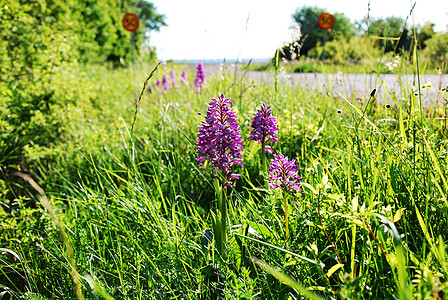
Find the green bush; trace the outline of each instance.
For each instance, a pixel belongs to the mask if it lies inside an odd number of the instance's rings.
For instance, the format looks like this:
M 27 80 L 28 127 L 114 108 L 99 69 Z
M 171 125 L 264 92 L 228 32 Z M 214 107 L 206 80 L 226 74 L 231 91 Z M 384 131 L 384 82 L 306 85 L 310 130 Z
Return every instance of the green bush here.
M 441 34 L 436 34 L 426 41 L 426 47 L 423 51 L 423 56 L 436 66 L 442 67 L 443 64 L 447 62 L 448 58 L 448 32 Z
M 84 75 L 79 71 L 80 65 L 111 61 L 114 66 L 120 65 L 126 57 L 131 56 L 130 33 L 124 30 L 121 21 L 124 11 L 132 11 L 141 16 L 141 29 L 134 34 L 136 51 L 143 43 L 146 31 L 156 29 L 165 24 L 162 16 L 156 13 L 153 4 L 139 0 L 123 2 L 121 7 L 111 0 L 89 0 L 80 2 L 75 0 L 11 1 L 3 1 L 0 10 L 0 53 L 0 139 L 0 167 L 28 168 L 29 162 L 35 158 L 55 156 L 57 144 L 67 139 L 66 133 L 73 120 L 83 119 L 82 112 L 101 108 L 95 99 L 99 98 L 97 89 L 98 85 L 87 82 L 86 86 L 82 85 Z M 146 53 L 146 57 L 153 57 L 152 53 Z
M 1 165 L 8 165 L 21 163 L 26 147 L 38 147 L 47 146 L 55 142 L 64 130 L 64 118 L 62 118 L 64 102 L 55 97 L 56 89 L 54 82 L 54 75 L 62 68 L 73 67 L 77 52 L 75 48 L 72 28 L 74 24 L 69 7 L 70 2 L 59 1 L 47 2 L 40 2 L 18 1 L 2 6 L 0 27 L 1 45 L 4 50 L 0 56 L 1 101 L 0 105 L 1 121 L 1 137 L 3 141 Z
M 306 63 L 299 65 L 294 68 L 294 73 L 308 73 L 321 72 L 322 70 L 320 66 L 315 62 L 311 63 Z
M 379 50 L 373 47 L 373 43 L 371 39 L 367 37 L 359 36 L 350 39 L 342 38 L 337 39 L 327 42 L 325 48 L 325 58 L 330 60 L 336 64 L 344 64 L 348 63 L 352 64 L 361 62 L 362 60 L 380 56 Z M 322 58 L 323 46 L 320 42 L 317 46 L 309 51 L 309 57 L 317 59 Z

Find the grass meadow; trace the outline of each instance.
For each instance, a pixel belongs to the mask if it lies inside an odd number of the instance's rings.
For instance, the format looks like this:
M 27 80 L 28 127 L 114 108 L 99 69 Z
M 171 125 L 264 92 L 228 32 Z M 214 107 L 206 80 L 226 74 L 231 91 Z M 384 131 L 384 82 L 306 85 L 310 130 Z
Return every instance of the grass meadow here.
M 402 95 L 390 93 L 387 105 L 377 99 L 374 90 L 361 99 L 352 99 L 327 87 L 310 91 L 282 80 L 271 83 L 250 81 L 245 76 L 250 64 L 241 64 L 207 73 L 207 84 L 198 92 L 194 90 L 195 65 L 178 64 L 141 63 L 122 69 L 83 67 L 57 73 L 58 93 L 70 94 L 80 100 L 75 104 L 67 103 L 64 115 L 66 134 L 47 148 L 31 148 L 27 150 L 29 165 L 20 165 L 9 181 L 2 180 L 0 299 L 369 299 L 444 299 L 447 292 L 448 194 L 446 90 L 440 90 L 438 103 L 424 109 L 421 103 L 420 82 L 413 82 L 415 89 L 402 81 Z M 210 162 L 198 163 L 197 143 L 198 127 L 205 118 L 210 98 L 217 98 L 221 93 L 230 98 L 241 131 L 243 167 L 235 165 L 231 170 L 241 175 L 232 186 L 223 187 Z M 274 151 L 297 161 L 301 190 L 284 193 L 280 190 L 266 188 L 261 145 L 249 139 L 252 119 L 262 103 L 270 105 L 278 123 L 278 144 L 270 144 Z M 165 90 L 155 84 L 172 71 L 177 75 L 178 87 L 172 84 Z M 179 82 L 182 70 L 186 70 L 187 84 Z M 266 161 L 269 166 L 274 154 L 266 153 Z M 223 218 L 223 200 L 228 207 Z M 219 246 L 224 227 L 226 237 Z M 267 70 L 274 76 L 278 69 Z M 286 214 L 289 228 L 286 232 Z

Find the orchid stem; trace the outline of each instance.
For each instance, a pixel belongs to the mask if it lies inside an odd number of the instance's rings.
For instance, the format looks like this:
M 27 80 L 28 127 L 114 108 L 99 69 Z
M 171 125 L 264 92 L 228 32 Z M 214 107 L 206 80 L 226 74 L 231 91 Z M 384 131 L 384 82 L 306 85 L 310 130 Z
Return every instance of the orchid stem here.
M 288 207 L 286 190 L 283 190 L 284 206 L 285 218 L 286 234 L 286 238 L 290 237 L 289 236 L 289 228 L 288 211 Z
M 267 171 L 266 153 L 266 148 L 265 141 L 263 141 L 262 144 L 262 148 L 261 157 L 263 173 L 263 178 L 265 185 L 266 190 L 269 190 L 269 185 L 267 179 L 268 169 Z
M 224 178 L 222 186 L 222 190 L 221 209 L 221 240 L 220 242 L 221 246 L 221 250 L 222 252 L 221 254 L 224 258 L 224 248 L 227 241 L 226 233 L 227 217 L 227 187 L 226 185 L 227 177 L 223 170 L 223 172 Z

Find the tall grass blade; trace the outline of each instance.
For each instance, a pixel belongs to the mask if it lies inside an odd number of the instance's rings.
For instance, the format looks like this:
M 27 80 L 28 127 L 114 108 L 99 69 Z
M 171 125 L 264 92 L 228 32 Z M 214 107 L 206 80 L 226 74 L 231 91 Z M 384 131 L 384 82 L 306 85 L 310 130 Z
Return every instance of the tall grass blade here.
M 398 284 L 399 298 L 402 300 L 406 300 L 411 299 L 412 291 L 412 285 L 408 281 L 408 273 L 406 265 L 406 259 L 401 239 L 400 235 L 394 224 L 382 215 L 376 213 L 375 215 L 388 227 L 390 233 L 391 233 L 394 245 L 396 257 L 398 262 L 397 266 L 398 276 L 398 281 L 397 286 Z
M 74 250 L 70 242 L 67 234 L 65 230 L 65 226 L 64 224 L 55 213 L 55 210 L 46 195 L 43 189 L 29 176 L 20 172 L 13 173 L 27 182 L 38 192 L 40 196 L 38 198 L 43 207 L 45 208 L 51 219 L 58 229 L 62 240 L 66 249 L 68 257 L 68 261 L 71 269 L 70 274 L 74 282 L 74 287 L 76 295 L 78 300 L 83 300 L 84 298 L 82 291 L 82 285 L 80 280 L 80 276 L 77 270 L 75 259 Z
M 316 300 L 323 300 L 323 298 L 308 290 L 293 279 L 284 273 L 274 268 L 265 262 L 257 258 L 251 257 L 252 261 L 267 272 L 283 283 L 294 289 L 304 296 L 309 299 Z

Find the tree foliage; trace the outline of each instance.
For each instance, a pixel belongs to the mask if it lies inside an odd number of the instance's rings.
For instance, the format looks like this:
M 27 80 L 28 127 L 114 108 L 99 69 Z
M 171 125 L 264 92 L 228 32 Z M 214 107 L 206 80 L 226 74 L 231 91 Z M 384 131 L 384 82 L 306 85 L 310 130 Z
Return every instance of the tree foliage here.
M 411 41 L 409 35 L 409 31 L 406 26 L 405 20 L 399 17 L 390 17 L 383 19 L 371 19 L 367 26 L 368 26 L 365 30 L 365 34 L 375 39 L 375 48 L 381 49 L 385 52 L 390 52 L 395 51 L 397 54 L 410 49 Z
M 121 21 L 125 12 L 133 12 L 142 16 L 142 28 L 135 33 L 135 46 L 137 51 L 144 42 L 146 31 L 156 30 L 165 25 L 163 16 L 157 13 L 153 4 L 142 0 L 119 1 L 111 0 L 0 0 L 0 83 L 0 167 L 23 162 L 25 153 L 31 148 L 43 148 L 48 147 L 61 138 L 67 125 L 66 108 L 79 102 L 82 96 L 62 92 L 57 87 L 62 84 L 60 74 L 75 69 L 81 63 L 118 62 L 122 59 L 126 59 L 130 52 L 130 33 L 124 30 Z
M 366 34 L 371 35 L 375 35 L 383 37 L 399 37 L 404 27 L 405 20 L 399 17 L 388 17 L 384 19 L 371 19 L 366 30 Z
M 420 50 L 426 48 L 427 41 L 433 37 L 436 33 L 434 29 L 435 25 L 436 24 L 431 23 L 427 23 L 422 26 L 418 27 L 418 38 Z
M 419 50 L 424 50 L 428 45 L 432 49 L 422 52 L 432 63 L 441 63 L 445 49 L 443 45 L 444 35 L 434 32 L 434 24 L 428 23 L 411 27 L 405 19 L 393 16 L 385 18 L 371 18 L 366 21 L 356 21 L 352 23 L 344 14 L 329 12 L 335 16 L 336 21 L 334 27 L 328 30 L 326 49 L 326 56 L 336 62 L 350 61 L 357 62 L 364 58 L 382 53 L 394 52 L 398 55 L 405 54 L 410 58 L 416 41 Z M 305 56 L 318 59 L 323 52 L 323 30 L 319 28 L 317 20 L 321 13 L 328 12 L 321 8 L 310 6 L 304 6 L 296 9 L 292 17 L 301 30 L 302 36 L 283 47 L 280 52 L 280 57 L 289 60 L 294 60 L 294 57 Z M 361 40 L 357 36 L 364 36 L 363 42 L 367 47 L 355 44 Z M 364 55 L 359 49 L 363 49 L 367 51 Z
M 367 37 L 361 35 L 350 38 L 341 37 L 337 37 L 333 40 L 326 43 L 326 58 L 336 64 L 353 64 L 360 63 L 364 59 L 370 59 L 380 56 L 380 51 L 373 47 L 374 42 Z M 323 46 L 319 41 L 315 48 L 311 49 L 308 54 L 309 57 L 317 59 L 322 58 Z
M 436 34 L 426 41 L 426 47 L 423 52 L 426 57 L 436 66 L 442 68 L 442 66 L 447 64 L 448 60 L 448 32 L 441 34 Z
M 299 24 L 302 34 L 302 39 L 298 42 L 302 44 L 301 51 L 302 55 L 307 55 L 308 51 L 315 47 L 319 41 L 323 41 L 323 30 L 318 25 L 317 21 L 320 14 L 327 11 L 321 8 L 309 6 L 304 6 L 297 9 L 293 16 L 294 21 Z M 355 27 L 343 13 L 337 13 L 330 13 L 334 16 L 336 21 L 333 28 L 329 29 L 327 38 L 330 42 L 334 37 L 336 33 L 341 34 L 347 37 L 353 37 L 355 34 Z
M 131 49 L 129 34 L 121 25 L 122 16 L 126 13 L 133 13 L 139 16 L 141 25 L 140 29 L 134 33 L 134 38 L 136 50 L 138 50 L 144 41 L 147 33 L 152 30 L 159 30 L 161 26 L 166 25 L 164 21 L 164 16 L 157 13 L 153 4 L 144 0 L 134 0 L 126 1 L 122 0 L 119 6 L 115 0 L 84 0 L 78 2 L 75 9 L 78 13 L 78 18 L 81 22 L 77 32 L 79 37 L 79 45 L 81 53 L 81 57 L 83 61 L 111 61 L 117 63 L 120 59 L 130 55 Z

